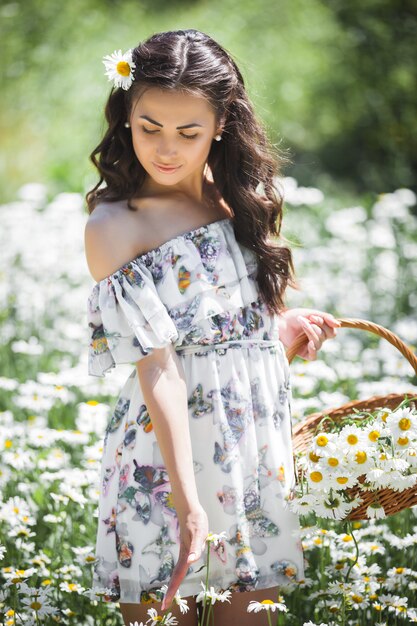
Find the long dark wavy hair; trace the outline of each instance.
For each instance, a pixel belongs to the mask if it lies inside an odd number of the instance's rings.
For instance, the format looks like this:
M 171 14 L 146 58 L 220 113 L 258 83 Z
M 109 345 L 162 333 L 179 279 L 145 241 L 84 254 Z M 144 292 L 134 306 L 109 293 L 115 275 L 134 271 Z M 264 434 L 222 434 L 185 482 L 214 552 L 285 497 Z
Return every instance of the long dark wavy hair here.
M 102 140 L 89 157 L 99 172 L 100 179 L 96 186 L 85 195 L 90 215 L 100 200 L 111 201 L 126 200 L 130 210 L 137 210 L 129 203 L 133 198 L 140 197 L 140 190 L 147 173 L 135 155 L 130 131 L 123 125 L 129 117 L 134 103 L 144 87 L 153 87 L 184 92 L 205 97 L 214 110 L 217 127 L 222 123 L 222 142 L 213 141 L 207 160 L 216 189 L 233 212 L 233 223 L 236 240 L 256 254 L 258 262 L 256 278 L 261 297 L 271 314 L 279 313 L 285 308 L 284 295 L 287 285 L 299 290 L 295 275 L 291 249 L 278 245 L 269 238 L 280 236 L 283 213 L 283 196 L 277 181 L 282 165 L 290 160 L 283 151 L 270 144 L 264 126 L 257 119 L 245 89 L 244 81 L 240 71 L 229 53 L 207 34 L 194 29 L 156 33 L 132 50 L 132 59 L 135 65 L 133 84 L 128 90 L 113 87 L 105 107 L 105 115 L 108 125 Z M 107 186 L 100 188 L 104 180 Z

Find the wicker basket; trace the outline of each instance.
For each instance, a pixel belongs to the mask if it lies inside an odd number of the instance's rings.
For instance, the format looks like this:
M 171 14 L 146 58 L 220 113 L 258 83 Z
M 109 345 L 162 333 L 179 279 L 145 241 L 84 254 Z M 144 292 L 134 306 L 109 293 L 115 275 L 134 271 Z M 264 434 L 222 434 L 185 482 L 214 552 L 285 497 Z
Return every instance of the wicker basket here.
M 345 416 L 352 413 L 354 409 L 361 411 L 373 411 L 379 408 L 387 407 L 394 409 L 407 397 L 414 398 L 409 406 L 416 409 L 416 392 L 410 392 L 402 394 L 391 394 L 383 396 L 374 396 L 368 399 L 349 402 L 337 408 L 331 408 L 325 411 L 313 413 L 293 427 L 292 434 L 294 457 L 308 448 L 318 425 L 324 416 L 329 416 L 335 423 Z M 351 497 L 358 495 L 363 499 L 362 504 L 350 512 L 346 519 L 354 520 L 367 519 L 366 510 L 377 492 L 380 503 L 384 508 L 386 516 L 394 514 L 406 508 L 417 505 L 417 485 L 401 492 L 386 488 L 372 492 L 364 491 L 357 485 L 346 490 Z M 387 340 L 399 350 L 410 363 L 417 375 L 417 357 L 397 335 L 381 326 L 366 320 L 351 318 L 338 318 L 342 328 L 353 328 L 369 331 Z M 304 344 L 308 342 L 308 338 L 303 332 L 285 352 L 290 363 Z M 322 431 L 328 430 L 330 420 L 325 420 L 321 426 Z M 364 483 L 365 475 L 358 477 L 360 483 Z M 301 479 L 301 472 L 297 478 Z

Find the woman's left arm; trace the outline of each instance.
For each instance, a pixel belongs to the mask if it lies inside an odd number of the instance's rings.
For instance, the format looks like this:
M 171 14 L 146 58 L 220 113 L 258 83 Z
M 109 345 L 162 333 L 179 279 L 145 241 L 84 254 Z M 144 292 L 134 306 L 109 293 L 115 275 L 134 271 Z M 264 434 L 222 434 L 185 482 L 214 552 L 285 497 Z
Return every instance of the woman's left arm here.
M 278 315 L 280 339 L 287 349 L 301 333 L 305 333 L 310 341 L 296 354 L 307 360 L 316 360 L 318 351 L 326 339 L 334 338 L 337 333 L 337 328 L 341 326 L 340 322 L 329 313 L 314 309 L 303 308 L 285 309 L 279 316 Z

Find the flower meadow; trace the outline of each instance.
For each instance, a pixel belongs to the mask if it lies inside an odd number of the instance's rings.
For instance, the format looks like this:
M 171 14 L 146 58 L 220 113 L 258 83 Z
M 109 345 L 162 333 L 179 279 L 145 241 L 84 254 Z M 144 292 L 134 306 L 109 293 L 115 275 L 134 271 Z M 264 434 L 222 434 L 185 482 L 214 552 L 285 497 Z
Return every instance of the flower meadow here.
M 1 626 L 57 624 L 124 626 L 118 604 L 106 601 L 106 589 L 91 589 L 97 514 L 100 462 L 104 432 L 112 412 L 113 402 L 132 367 L 121 365 L 105 379 L 87 376 L 88 327 L 86 321 L 86 300 L 93 281 L 88 272 L 83 249 L 83 233 L 87 215 L 82 194 L 63 193 L 51 198 L 45 185 L 29 183 L 20 188 L 17 200 L 1 207 L 0 243 L 3 258 L 0 295 L 1 342 L 0 411 L 0 622 Z M 397 410 L 383 409 L 371 415 L 354 415 L 338 428 L 314 434 L 309 452 L 296 458 L 302 477 L 290 502 L 301 516 L 306 578 L 295 583 L 289 570 L 287 584 L 281 587 L 279 597 L 271 597 L 266 588 L 263 602 L 248 602 L 248 612 L 264 616 L 265 626 L 387 626 L 417 622 L 417 506 L 387 517 L 376 499 L 366 520 L 346 521 L 346 514 L 354 504 L 345 495 L 360 475 L 366 475 L 366 485 L 371 491 L 388 485 L 399 491 L 416 484 L 417 416 L 410 399 L 417 395 L 417 378 L 408 362 L 391 344 L 363 331 L 340 328 L 335 339 L 325 342 L 314 362 L 296 357 L 291 364 L 293 426 L 310 414 L 352 401 L 395 392 L 411 395 Z M 317 308 L 339 317 L 365 318 L 393 330 L 415 352 L 417 343 L 417 277 L 416 196 L 408 189 L 366 197 L 356 204 L 325 195 L 320 189 L 300 187 L 294 178 L 282 178 L 286 201 L 282 232 L 291 247 L 301 291 L 288 291 L 287 306 Z M 212 625 L 216 603 L 233 601 L 233 595 L 207 585 L 211 550 L 228 536 L 209 534 L 199 596 L 203 609 L 199 626 Z M 161 615 L 150 605 L 146 625 L 182 623 L 167 610 Z M 178 593 L 174 600 L 185 613 L 187 603 Z

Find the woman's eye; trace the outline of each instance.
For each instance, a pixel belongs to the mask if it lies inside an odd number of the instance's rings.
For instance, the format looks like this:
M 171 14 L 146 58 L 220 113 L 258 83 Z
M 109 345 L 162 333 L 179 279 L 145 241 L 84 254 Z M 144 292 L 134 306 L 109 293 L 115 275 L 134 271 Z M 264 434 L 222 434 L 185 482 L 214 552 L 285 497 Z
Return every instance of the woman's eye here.
M 154 134 L 160 132 L 157 130 L 151 131 L 142 126 L 142 129 L 144 133 L 149 134 Z M 182 137 L 186 139 L 191 139 L 189 140 L 196 138 L 198 135 L 198 133 L 197 133 L 193 135 L 187 135 L 181 134 Z

